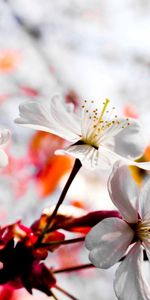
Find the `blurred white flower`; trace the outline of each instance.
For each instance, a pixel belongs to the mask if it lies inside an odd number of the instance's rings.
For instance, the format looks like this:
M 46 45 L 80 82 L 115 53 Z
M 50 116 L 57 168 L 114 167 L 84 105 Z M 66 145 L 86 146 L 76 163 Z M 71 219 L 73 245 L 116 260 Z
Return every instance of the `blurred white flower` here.
M 3 149 L 7 143 L 10 137 L 10 131 L 6 129 L 0 129 L 0 168 L 5 167 L 8 163 L 8 159 L 7 155 Z
M 113 202 L 119 210 L 122 217 L 122 219 L 114 218 L 105 219 L 96 225 L 89 233 L 86 238 L 86 246 L 90 252 L 89 259 L 96 267 L 106 269 L 110 267 L 120 260 L 126 253 L 125 259 L 121 263 L 116 272 L 114 283 L 114 288 L 118 299 L 127 300 L 130 298 L 133 300 L 150 300 L 150 287 L 145 280 L 143 276 L 142 266 L 143 256 L 143 249 L 145 249 L 149 260 L 150 260 L 150 179 L 145 185 L 139 195 L 139 192 L 135 184 L 127 167 L 123 165 L 119 167 L 118 161 L 115 165 L 108 182 L 108 188 L 110 196 Z
M 100 108 L 95 107 L 94 101 L 89 102 L 85 100 L 82 106 L 82 112 L 81 116 L 73 112 L 72 105 L 66 104 L 57 96 L 54 96 L 49 103 L 35 102 L 29 102 L 21 104 L 19 108 L 20 110 L 20 117 L 15 120 L 15 122 L 21 125 L 39 130 L 41 130 L 55 134 L 65 139 L 71 143 L 71 145 L 63 150 L 57 150 L 55 154 L 68 154 L 80 160 L 85 167 L 91 169 L 97 168 L 108 169 L 116 160 L 122 160 L 128 164 L 138 165 L 140 167 L 146 169 L 150 169 L 150 163 L 136 163 L 132 161 L 137 159 L 144 153 L 145 143 L 140 124 L 137 120 L 125 118 L 118 118 L 114 112 L 115 110 L 114 106 L 109 112 L 108 109 L 109 102 L 108 98 L 104 103 L 100 103 Z

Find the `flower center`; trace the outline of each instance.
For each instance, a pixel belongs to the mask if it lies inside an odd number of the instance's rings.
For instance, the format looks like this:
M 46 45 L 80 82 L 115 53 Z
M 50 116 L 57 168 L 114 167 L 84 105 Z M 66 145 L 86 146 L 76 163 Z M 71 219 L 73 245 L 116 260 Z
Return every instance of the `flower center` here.
M 100 138 L 105 134 L 109 132 L 109 137 L 113 136 L 115 132 L 119 133 L 118 132 L 123 129 L 130 125 L 129 120 L 128 118 L 122 120 L 118 120 L 118 116 L 114 113 L 115 107 L 113 107 L 109 112 L 108 107 L 110 100 L 106 99 L 101 109 L 99 110 L 95 106 L 93 110 L 94 103 L 93 99 L 90 104 L 90 106 L 87 100 L 85 100 L 82 106 L 83 110 L 82 131 L 82 137 L 81 141 L 86 144 L 90 145 L 98 149 L 100 145 Z
M 150 241 L 150 220 L 147 220 L 143 221 L 139 220 L 136 226 L 135 231 L 136 237 L 141 241 Z

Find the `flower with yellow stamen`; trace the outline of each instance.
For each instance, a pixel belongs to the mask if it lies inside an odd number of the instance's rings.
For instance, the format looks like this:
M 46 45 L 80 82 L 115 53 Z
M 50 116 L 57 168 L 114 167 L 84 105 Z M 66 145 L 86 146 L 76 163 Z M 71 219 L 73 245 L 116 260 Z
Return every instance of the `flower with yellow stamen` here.
M 145 143 L 140 123 L 136 120 L 127 118 L 119 118 L 115 112 L 115 108 L 113 107 L 109 110 L 110 102 L 107 98 L 104 103 L 100 102 L 97 108 L 94 101 L 89 101 L 85 100 L 79 113 L 74 113 L 72 105 L 64 103 L 59 96 L 54 96 L 49 103 L 44 103 L 40 101 L 36 102 L 27 102 L 20 105 L 20 117 L 15 120 L 20 125 L 48 132 L 52 133 L 61 137 L 70 142 L 69 146 L 62 150 L 57 150 L 55 154 L 68 154 L 79 159 L 84 166 L 89 169 L 93 169 L 97 168 L 108 169 L 116 160 L 121 160 L 130 165 L 137 165 L 142 168 L 146 169 L 150 169 L 150 163 L 137 163 L 133 161 L 138 158 L 144 153 Z
M 117 207 L 122 218 L 106 218 L 93 227 L 86 237 L 85 242 L 86 247 L 90 251 L 89 258 L 93 265 L 99 268 L 106 269 L 112 266 L 124 257 L 116 271 L 114 283 L 114 287 L 117 299 L 123 300 L 127 300 L 130 298 L 127 291 L 130 291 L 131 299 L 134 300 L 150 300 L 150 288 L 149 284 L 146 280 L 142 267 L 143 261 L 143 250 L 145 250 L 150 264 L 150 185 L 150 181 L 149 179 L 140 192 L 135 184 L 127 167 L 116 162 L 108 181 L 108 189 L 110 197 L 114 205 Z

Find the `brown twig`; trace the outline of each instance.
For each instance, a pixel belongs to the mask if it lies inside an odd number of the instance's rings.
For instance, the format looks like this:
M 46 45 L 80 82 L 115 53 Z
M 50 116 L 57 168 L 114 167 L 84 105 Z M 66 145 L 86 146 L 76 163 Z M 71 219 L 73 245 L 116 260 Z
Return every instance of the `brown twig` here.
M 89 263 L 90 264 L 85 264 L 77 266 L 74 266 L 67 268 L 55 270 L 53 272 L 56 274 L 60 273 L 69 272 L 81 270 L 91 268 L 95 268 L 95 266 L 94 265 Z

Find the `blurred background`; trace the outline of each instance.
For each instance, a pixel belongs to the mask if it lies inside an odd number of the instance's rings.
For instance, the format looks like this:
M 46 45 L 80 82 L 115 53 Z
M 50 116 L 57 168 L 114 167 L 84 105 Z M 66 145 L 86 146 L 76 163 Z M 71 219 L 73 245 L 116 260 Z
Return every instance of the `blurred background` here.
M 93 99 L 97 101 L 103 101 L 107 96 L 117 108 L 120 114 L 140 119 L 143 124 L 148 144 L 150 141 L 150 0 L 116 0 L 112 1 L 106 0 L 44 0 L 0 0 L 0 127 L 5 128 L 10 128 L 12 132 L 12 138 L 6 149 L 9 156 L 9 166 L 0 171 L 0 224 L 7 224 L 22 219 L 25 225 L 30 225 L 38 217 L 44 208 L 55 204 L 73 163 L 71 159 L 66 157 L 57 157 L 53 155 L 55 149 L 63 147 L 64 141 L 49 134 L 30 130 L 14 124 L 14 120 L 18 115 L 18 105 L 25 101 L 34 100 L 50 101 L 51 96 L 55 93 L 60 93 L 64 98 L 66 102 L 74 102 L 76 111 L 84 99 Z M 106 184 L 108 173 L 94 172 L 89 174 L 85 169 L 78 175 L 68 194 L 65 204 L 71 205 L 80 215 L 81 209 L 87 212 L 97 209 L 109 209 L 113 208 L 106 189 Z M 59 276 L 59 281 L 62 286 L 73 294 L 80 300 L 109 300 L 116 300 L 113 290 L 113 278 L 116 267 L 109 270 L 94 270 L 84 271 L 69 275 Z M 8 293 L 7 297 L 0 296 L 2 300 L 19 300 L 30 299 L 41 300 L 48 299 L 43 294 L 36 292 L 31 296 L 23 290 L 19 290 L 12 295 Z M 77 256 L 72 258 L 71 264 L 88 262 L 88 256 L 84 249 L 74 249 Z M 134 169 L 134 176 L 140 185 L 147 174 L 140 174 Z M 148 147 L 142 160 L 150 160 L 150 152 Z M 62 252 L 58 254 L 56 260 L 67 255 L 62 247 Z M 58 299 L 66 299 L 62 294 L 58 295 Z

